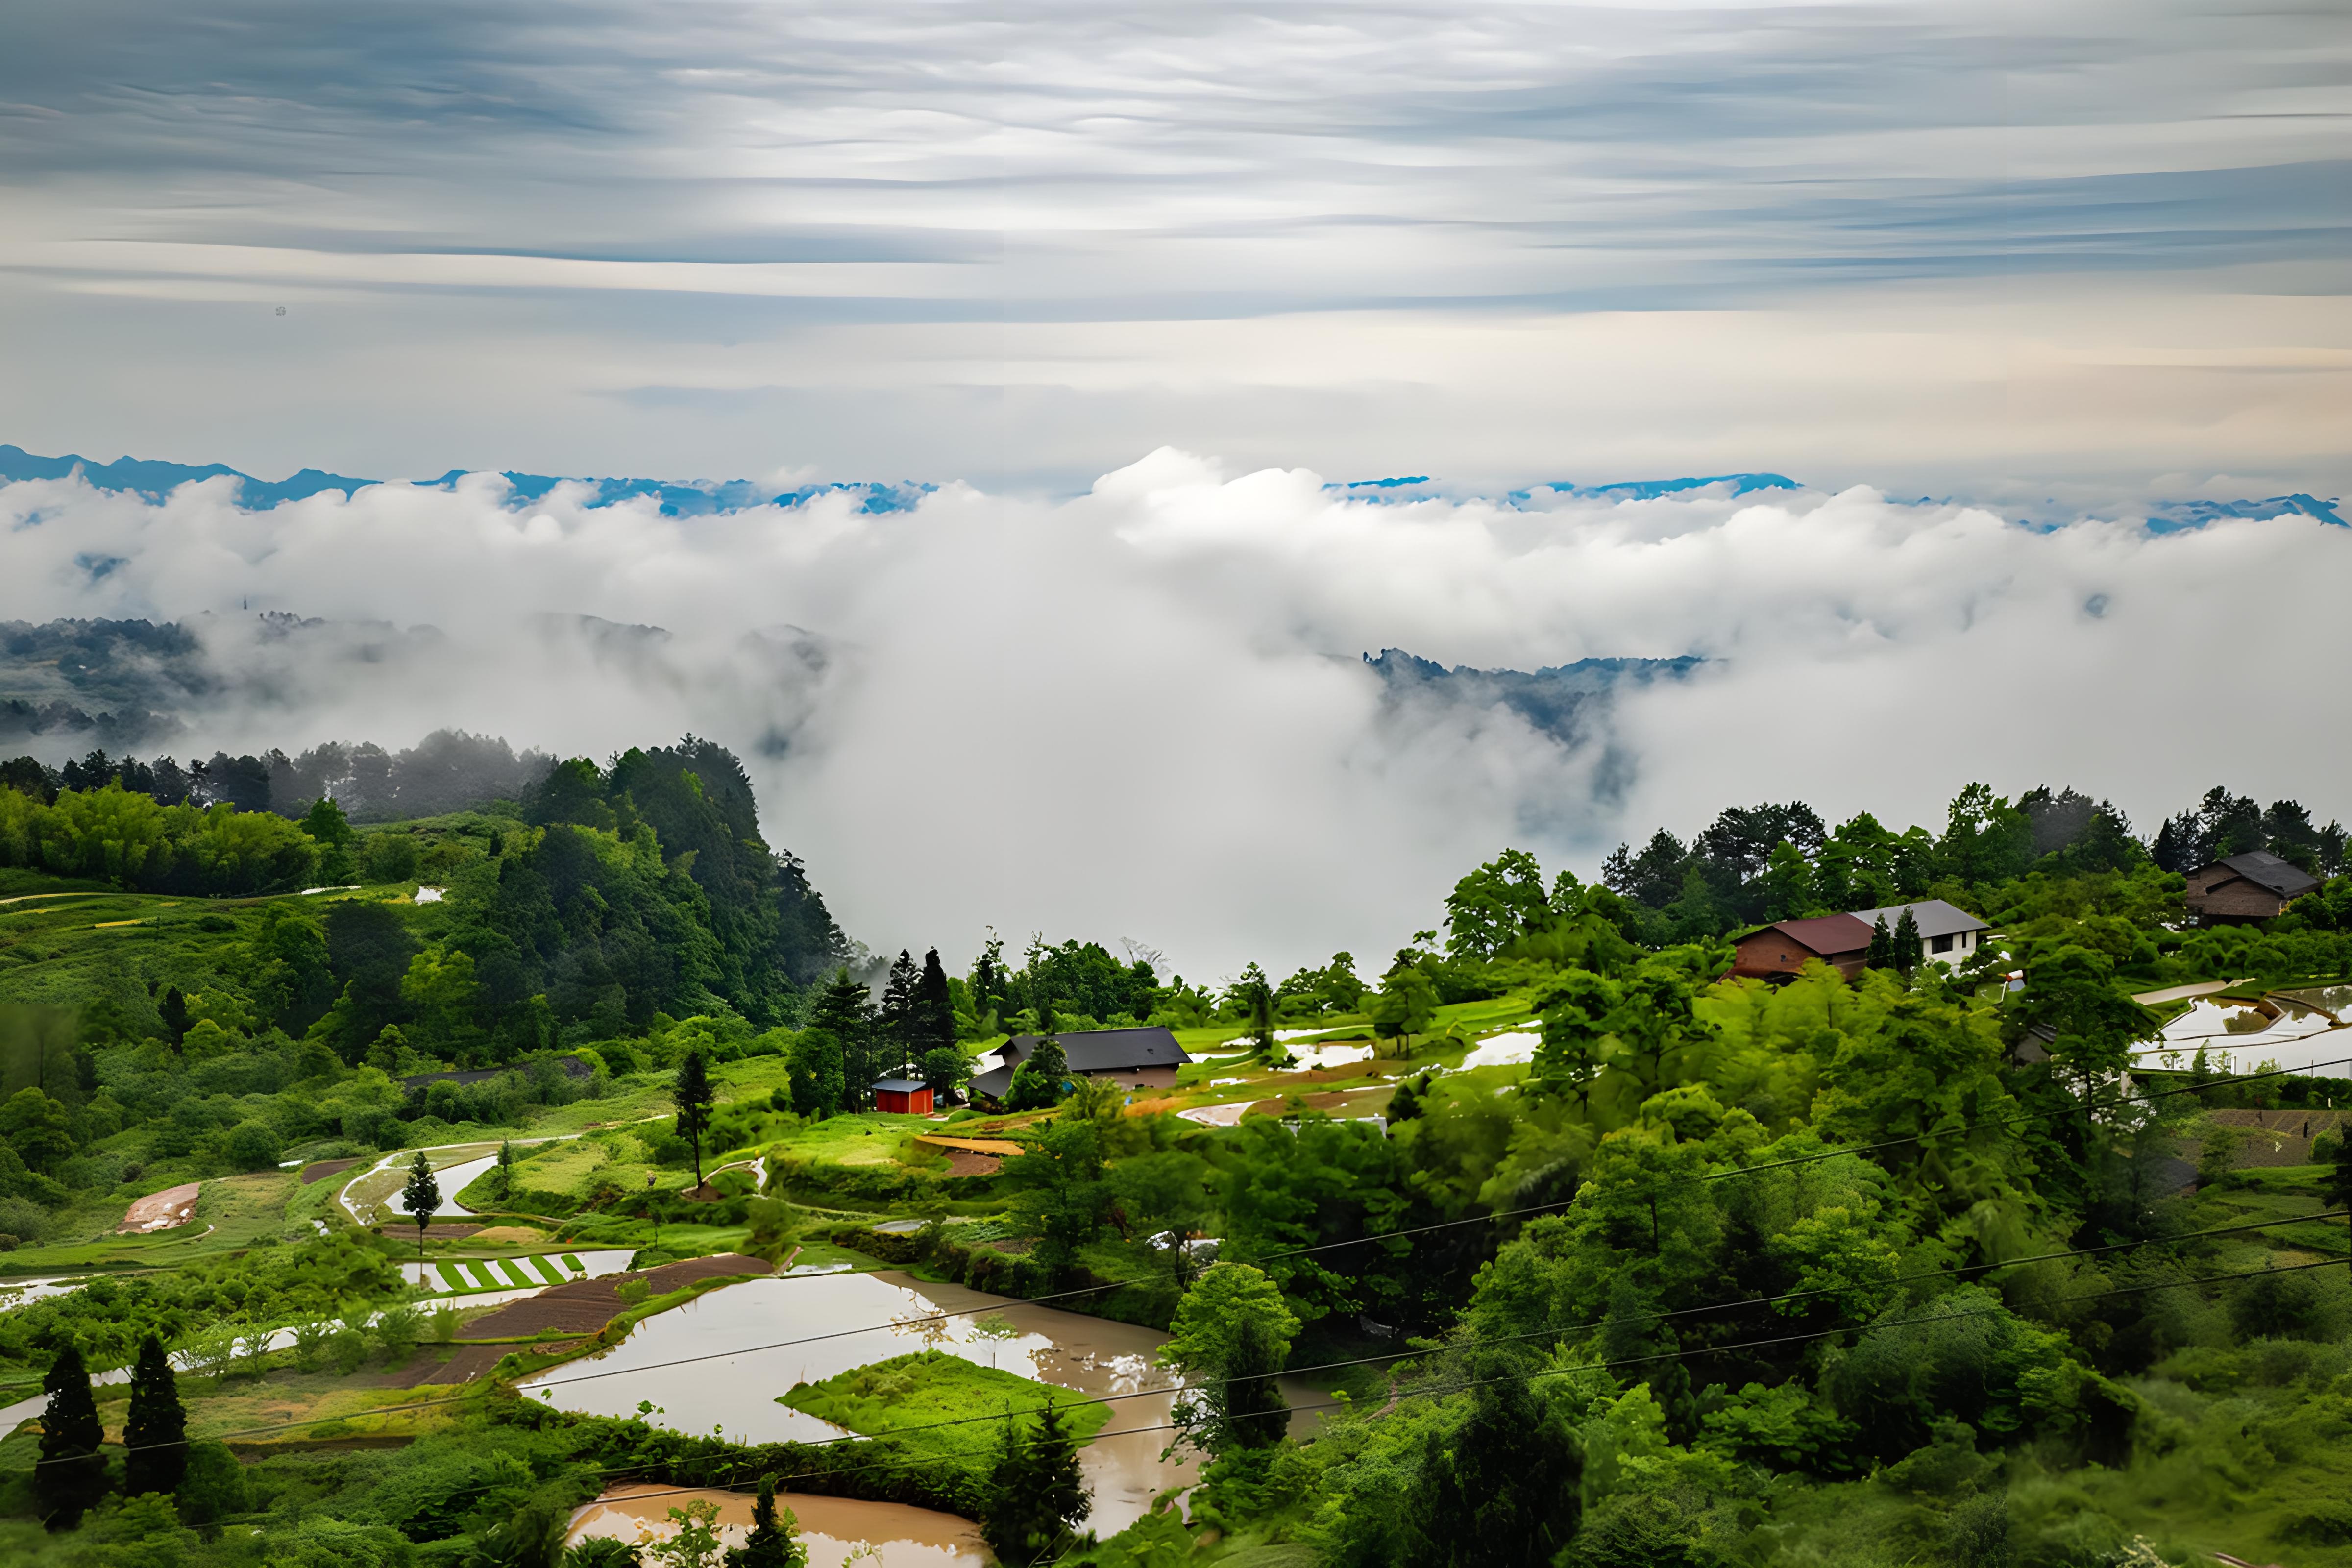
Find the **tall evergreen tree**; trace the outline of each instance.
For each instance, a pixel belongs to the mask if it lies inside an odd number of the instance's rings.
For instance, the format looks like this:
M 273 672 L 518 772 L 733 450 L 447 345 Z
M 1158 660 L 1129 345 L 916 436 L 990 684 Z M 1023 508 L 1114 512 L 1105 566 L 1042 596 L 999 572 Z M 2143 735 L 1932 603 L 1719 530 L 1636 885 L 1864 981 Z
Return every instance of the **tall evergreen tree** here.
M 1279 1444 L 1287 1431 L 1289 1409 L 1276 1381 L 1283 1354 L 1262 1319 L 1246 1315 L 1238 1321 L 1222 1386 L 1215 1394 L 1224 1441 L 1241 1448 L 1267 1448 Z
M 168 1494 L 177 1492 L 187 1466 L 186 1415 L 176 1391 L 176 1377 L 160 1340 L 151 1333 L 142 1340 L 132 1373 L 124 1439 L 127 1454 L 125 1490 L 131 1497 L 151 1492 Z
M 888 972 L 879 1006 L 879 1027 L 896 1065 L 893 1070 L 899 1077 L 908 1076 L 917 1047 L 917 994 L 921 976 L 908 950 L 902 950 Z
M 85 1363 L 79 1349 L 69 1345 L 58 1353 L 43 1381 L 47 1399 L 34 1478 L 35 1499 L 47 1530 L 72 1531 L 107 1490 L 106 1467 L 100 1451 L 104 1436 Z
M 710 1128 L 716 1091 L 709 1078 L 708 1066 L 700 1048 L 689 1048 L 679 1063 L 674 1079 L 673 1096 L 677 1110 L 677 1134 L 688 1139 L 692 1144 L 697 1189 L 702 1185 L 700 1159 L 702 1136 Z
M 744 1545 L 726 1552 L 726 1568 L 805 1568 L 808 1552 L 797 1538 L 796 1521 L 788 1509 L 779 1520 L 775 1479 L 772 1475 L 761 1479 L 755 1500 L 751 1531 Z
M 502 1203 L 512 1200 L 512 1171 L 514 1161 L 511 1140 L 502 1140 L 497 1157 L 497 1169 L 499 1175 L 499 1198 Z
M 818 994 L 810 1012 L 810 1026 L 825 1029 L 840 1045 L 844 1079 L 841 1109 L 856 1110 L 868 1104 L 872 1083 L 878 1075 L 873 1059 L 874 1008 L 870 992 L 844 967 L 837 969 Z
M 918 1059 L 931 1050 L 954 1048 L 956 1042 L 956 1022 L 951 991 L 937 948 L 928 950 L 916 990 L 915 1007 L 916 1037 L 913 1054 Z
M 1003 1562 L 1026 1564 L 1051 1559 L 1061 1549 L 1092 1508 L 1079 1469 L 1075 1436 L 1064 1426 L 1058 1407 L 1049 1403 L 1040 1411 L 1033 1433 L 1023 1436 L 1018 1421 L 1007 1414 L 998 1455 L 985 1484 L 980 1523 L 984 1540 Z
M 1906 905 L 1902 911 L 1890 938 L 1891 954 L 1894 967 L 1900 973 L 1907 976 L 1921 960 L 1922 940 L 1912 909 Z
M 1866 966 L 1873 969 L 1884 969 L 1893 967 L 1893 936 L 1882 914 L 1875 920 L 1865 958 Z
M 425 1233 L 434 1214 L 439 1207 L 442 1196 L 433 1172 L 423 1151 L 419 1150 L 414 1156 L 402 1196 L 401 1207 L 414 1218 L 419 1233 L 419 1256 L 423 1257 Z

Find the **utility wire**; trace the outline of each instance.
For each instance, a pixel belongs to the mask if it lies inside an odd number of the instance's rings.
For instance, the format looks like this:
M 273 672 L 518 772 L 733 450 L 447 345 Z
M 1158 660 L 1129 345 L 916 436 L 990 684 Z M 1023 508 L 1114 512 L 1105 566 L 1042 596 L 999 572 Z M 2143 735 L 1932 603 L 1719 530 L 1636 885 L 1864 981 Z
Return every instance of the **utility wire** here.
M 2352 1210 L 2338 1209 L 2211 1228 L 2174 1237 L 2154 1237 L 2026 1256 L 1997 1263 L 1959 1265 L 1893 1276 L 1870 1283 L 1877 1288 L 1949 1276 L 1955 1277 L 2151 1246 L 2168 1246 L 2315 1221 L 2352 1216 Z M 546 1390 L 617 1376 L 628 1376 L 793 1346 L 809 1341 L 796 1340 L 733 1349 L 629 1367 L 607 1369 L 530 1384 L 517 1391 L 526 1397 Z M 480 1397 L 467 1393 L 330 1415 L 232 1429 L 179 1442 L 241 1437 L 342 1420 L 440 1407 Z M 1859 1286 L 1833 1286 L 1626 1315 L 1628 1320 L 1658 1321 L 1711 1312 L 1777 1305 L 1856 1290 Z M 1445 1352 L 1443 1345 L 1432 1348 L 1407 1348 L 1285 1370 L 1286 1375 L 1298 1376 Z M 1129 1400 L 1221 1386 L 1254 1379 L 1232 1378 L 1167 1388 L 1133 1391 L 1063 1403 L 1065 1408 L 1116 1404 Z M 1480 1344 L 1497 1344 L 1538 1338 L 1560 1338 L 1601 1328 L 1608 1319 L 1559 1325 L 1481 1340 Z M 905 1429 L 888 1435 L 1001 1418 L 985 1416 L 959 1418 Z M 820 1447 L 863 1437 L 807 1439 L 803 1446 Z M 1822 1332 L 1867 1331 L 1874 1325 L 1848 1326 Z

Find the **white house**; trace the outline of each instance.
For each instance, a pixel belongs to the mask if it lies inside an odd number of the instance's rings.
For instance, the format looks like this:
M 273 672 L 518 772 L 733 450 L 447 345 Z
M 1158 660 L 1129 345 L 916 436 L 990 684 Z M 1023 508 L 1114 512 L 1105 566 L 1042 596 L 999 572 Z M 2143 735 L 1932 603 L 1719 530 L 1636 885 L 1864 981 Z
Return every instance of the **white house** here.
M 1931 900 L 1851 911 L 1851 917 L 1869 926 L 1883 918 L 1891 933 L 1897 926 L 1906 909 L 1910 911 L 1920 938 L 1920 958 L 1956 968 L 1972 956 L 1990 928 L 1984 921 L 1943 900 Z

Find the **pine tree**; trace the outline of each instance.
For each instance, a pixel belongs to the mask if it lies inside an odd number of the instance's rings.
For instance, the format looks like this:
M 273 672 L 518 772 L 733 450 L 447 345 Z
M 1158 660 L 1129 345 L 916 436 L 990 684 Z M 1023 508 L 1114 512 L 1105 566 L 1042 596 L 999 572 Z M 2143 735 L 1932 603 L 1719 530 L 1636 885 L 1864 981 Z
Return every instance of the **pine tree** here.
M 914 1055 L 919 1058 L 932 1050 L 955 1048 L 957 1031 L 952 994 L 937 948 L 929 949 L 916 989 L 915 1017 L 916 1021 Z
M 1015 1419 L 1007 1414 L 999 1453 L 986 1482 L 981 1521 L 983 1538 L 1002 1561 L 1027 1563 L 1046 1560 L 1065 1543 L 1074 1528 L 1086 1518 L 1091 1508 L 1078 1464 L 1075 1437 L 1064 1426 L 1058 1407 L 1049 1402 L 1040 1412 L 1034 1431 L 1024 1438 Z
M 805 1568 L 808 1552 L 796 1537 L 797 1521 L 787 1509 L 779 1521 L 774 1477 L 761 1479 L 755 1501 L 751 1531 L 743 1547 L 728 1550 L 725 1560 L 727 1568 Z
M 441 1195 L 436 1178 L 424 1152 L 420 1150 L 415 1154 L 402 1195 L 401 1207 L 415 1219 L 419 1234 L 419 1256 L 423 1257 L 425 1233 L 434 1214 L 440 1206 Z
M 186 1415 L 177 1394 L 175 1375 L 159 1338 L 151 1333 L 142 1340 L 132 1373 L 124 1441 L 127 1451 L 125 1494 L 176 1493 L 187 1468 Z
M 698 1047 L 689 1049 L 680 1061 L 674 1079 L 673 1096 L 677 1110 L 676 1128 L 678 1135 L 688 1138 L 692 1144 L 697 1189 L 701 1186 L 700 1140 L 709 1128 L 715 1095 L 702 1052 Z
M 85 1364 L 79 1350 L 69 1345 L 58 1352 L 43 1381 L 47 1399 L 34 1478 L 35 1500 L 48 1530 L 68 1531 L 77 1529 L 84 1513 L 104 1495 L 107 1486 L 106 1465 L 99 1451 L 104 1436 Z
M 513 1155 L 511 1140 L 503 1140 L 500 1145 L 497 1161 L 500 1203 L 511 1201 Z
M 916 1045 L 917 1017 L 917 994 L 921 976 L 908 952 L 903 949 L 888 972 L 880 1004 L 880 1028 L 898 1062 L 896 1071 L 900 1078 L 908 1075 Z
M 840 1044 L 845 1089 L 839 1104 L 844 1110 L 857 1110 L 867 1103 L 873 1080 L 879 1075 L 874 1070 L 872 1044 L 874 1010 L 870 992 L 844 967 L 837 970 L 819 993 L 810 1012 L 809 1026 L 825 1030 Z
M 1906 905 L 1902 911 L 1891 937 L 1891 955 L 1894 966 L 1898 972 L 1907 976 L 1920 961 L 1922 954 L 1922 941 L 1912 909 Z
M 1885 969 L 1893 966 L 1893 937 L 1882 914 L 1875 920 L 1865 958 L 1865 966 L 1872 969 Z

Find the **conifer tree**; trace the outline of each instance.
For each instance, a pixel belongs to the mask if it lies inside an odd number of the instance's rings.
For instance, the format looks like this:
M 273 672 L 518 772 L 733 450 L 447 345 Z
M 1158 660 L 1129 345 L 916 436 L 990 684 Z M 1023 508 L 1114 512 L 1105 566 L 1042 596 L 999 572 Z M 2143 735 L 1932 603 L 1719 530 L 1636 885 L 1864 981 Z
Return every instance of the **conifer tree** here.
M 1051 1560 L 1091 1509 L 1079 1468 L 1075 1437 L 1064 1426 L 1058 1407 L 1049 1402 L 1039 1413 L 1034 1432 L 1024 1437 L 1017 1421 L 1008 1413 L 1003 1430 L 1002 1445 L 984 1488 L 981 1521 L 983 1538 L 1003 1562 L 1024 1563 Z
M 152 1493 L 176 1493 L 187 1467 L 186 1415 L 176 1391 L 176 1377 L 160 1340 L 151 1333 L 142 1340 L 132 1373 L 124 1439 L 127 1454 L 125 1492 L 131 1496 Z
M 728 1550 L 725 1560 L 727 1568 L 806 1568 L 807 1552 L 797 1537 L 797 1521 L 787 1509 L 779 1520 L 774 1477 L 769 1476 L 761 1480 L 754 1505 L 752 1528 L 744 1546 Z
M 870 992 L 844 967 L 838 969 L 819 993 L 809 1015 L 810 1026 L 826 1031 L 840 1045 L 845 1090 L 839 1104 L 843 1110 L 856 1110 L 867 1104 L 873 1080 L 879 1075 L 874 1068 L 872 1043 L 874 1011 Z
M 1865 966 L 1872 969 L 1885 969 L 1893 966 L 1893 938 L 1885 918 L 1881 914 L 1874 922 L 1865 958 Z
M 497 1159 L 497 1169 L 499 1173 L 499 1201 L 503 1203 L 510 1201 L 512 1194 L 512 1170 L 514 1160 L 511 1140 L 502 1140 Z
M 1921 959 L 1922 941 L 1912 909 L 1906 905 L 1903 910 L 1890 938 L 1891 954 L 1894 967 L 1907 977 Z
M 934 1049 L 954 1049 L 957 1033 L 953 1000 L 947 977 L 936 946 L 928 951 L 916 989 L 914 1054 L 918 1058 Z
M 106 1493 L 106 1465 L 99 1451 L 104 1436 L 85 1363 L 79 1349 L 69 1345 L 58 1353 L 43 1381 L 47 1399 L 34 1478 L 35 1499 L 47 1528 L 54 1531 L 77 1529 L 83 1516 Z
M 402 1195 L 401 1207 L 414 1218 L 419 1231 L 419 1257 L 424 1255 L 425 1237 L 432 1216 L 441 1204 L 441 1194 L 433 1172 L 423 1151 L 419 1150 L 414 1157 Z
M 716 1091 L 709 1079 L 703 1054 L 699 1048 L 690 1048 L 678 1064 L 674 1080 L 673 1096 L 677 1110 L 677 1132 L 691 1140 L 697 1188 L 701 1187 L 700 1140 L 710 1125 Z
M 916 1049 L 917 1020 L 917 994 L 921 976 L 908 950 L 902 950 L 888 972 L 880 1004 L 880 1029 L 898 1063 L 895 1072 L 901 1077 L 908 1076 Z

